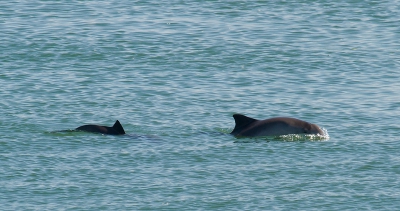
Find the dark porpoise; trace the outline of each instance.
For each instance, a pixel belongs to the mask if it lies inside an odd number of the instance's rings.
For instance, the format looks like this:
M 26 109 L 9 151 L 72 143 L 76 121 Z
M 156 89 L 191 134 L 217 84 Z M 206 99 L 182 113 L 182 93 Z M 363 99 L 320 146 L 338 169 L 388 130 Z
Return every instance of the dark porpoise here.
M 95 125 L 84 125 L 77 128 L 74 130 L 89 132 L 95 133 L 99 133 L 111 135 L 121 135 L 125 134 L 125 132 L 122 126 L 118 120 L 117 120 L 113 126 L 112 127 Z
M 258 120 L 239 114 L 234 114 L 233 117 L 235 120 L 236 125 L 231 134 L 237 137 L 245 137 L 268 136 L 276 136 L 292 134 L 307 134 L 324 135 L 324 133 L 317 125 L 306 122 L 298 119 L 285 117 L 279 117 L 263 120 Z

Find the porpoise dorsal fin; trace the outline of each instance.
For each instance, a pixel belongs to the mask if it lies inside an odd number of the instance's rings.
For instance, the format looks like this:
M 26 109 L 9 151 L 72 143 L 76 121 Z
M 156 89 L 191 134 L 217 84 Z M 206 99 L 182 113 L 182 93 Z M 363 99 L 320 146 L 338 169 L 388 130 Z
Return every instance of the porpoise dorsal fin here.
M 235 121 L 235 127 L 231 133 L 231 134 L 235 135 L 241 131 L 239 130 L 241 130 L 247 126 L 253 123 L 254 122 L 258 121 L 258 120 L 251 118 L 241 114 L 234 114 L 233 117 Z
M 116 120 L 115 124 L 111 127 L 119 133 L 117 134 L 125 134 L 125 132 L 122 126 L 118 120 Z

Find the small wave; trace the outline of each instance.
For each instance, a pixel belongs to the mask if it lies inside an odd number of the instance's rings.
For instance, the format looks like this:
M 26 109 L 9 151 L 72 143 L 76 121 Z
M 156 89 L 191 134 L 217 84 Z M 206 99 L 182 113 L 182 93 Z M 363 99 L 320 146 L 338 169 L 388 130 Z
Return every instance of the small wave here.
M 292 134 L 276 136 L 270 136 L 250 137 L 240 137 L 236 139 L 239 139 L 234 142 L 236 143 L 259 142 L 262 141 L 283 141 L 287 142 L 304 141 L 325 141 L 329 139 L 329 135 L 326 129 L 322 128 L 321 128 L 323 131 L 325 135 L 305 134 Z

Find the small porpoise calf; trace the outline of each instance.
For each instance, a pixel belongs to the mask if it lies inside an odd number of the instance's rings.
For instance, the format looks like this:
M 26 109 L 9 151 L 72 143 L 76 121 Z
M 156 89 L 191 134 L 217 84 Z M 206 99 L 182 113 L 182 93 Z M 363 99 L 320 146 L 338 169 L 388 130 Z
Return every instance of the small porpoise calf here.
M 233 117 L 235 121 L 236 125 L 231 134 L 237 137 L 246 137 L 269 136 L 276 136 L 292 134 L 307 134 L 324 135 L 324 133 L 317 125 L 306 122 L 298 119 L 285 117 L 279 117 L 263 120 L 258 120 L 239 114 L 234 114 Z
M 112 127 L 95 125 L 84 125 L 77 128 L 74 130 L 89 132 L 95 133 L 99 133 L 111 135 L 121 135 L 125 134 L 125 132 L 122 126 L 118 120 L 117 120 L 113 126 Z

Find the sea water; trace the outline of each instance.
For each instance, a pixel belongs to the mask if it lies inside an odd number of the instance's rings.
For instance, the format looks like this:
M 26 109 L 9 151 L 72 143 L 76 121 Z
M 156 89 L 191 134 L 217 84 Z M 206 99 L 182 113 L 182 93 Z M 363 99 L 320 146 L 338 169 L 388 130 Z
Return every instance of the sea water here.
M 153 1 L 2 1 L 0 11 L 0 210 L 400 210 L 400 98 L 398 94 L 400 90 L 400 1 L 194 1 L 163 0 Z M 327 139 L 304 138 L 238 139 L 228 134 L 235 127 L 232 116 L 237 112 L 259 120 L 279 116 L 294 117 L 319 125 L 330 135 Z M 112 125 L 116 120 L 120 121 L 128 135 L 121 136 L 56 131 L 73 129 L 84 124 Z

